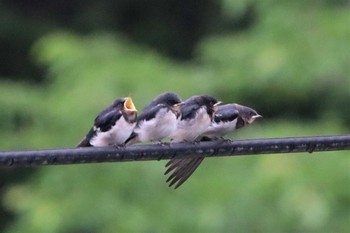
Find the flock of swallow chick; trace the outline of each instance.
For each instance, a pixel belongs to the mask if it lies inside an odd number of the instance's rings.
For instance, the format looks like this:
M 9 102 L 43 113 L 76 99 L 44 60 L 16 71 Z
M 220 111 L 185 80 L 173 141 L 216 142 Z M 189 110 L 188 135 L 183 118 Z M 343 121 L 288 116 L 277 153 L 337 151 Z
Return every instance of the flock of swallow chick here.
M 222 105 L 216 98 L 206 95 L 193 96 L 183 102 L 175 93 L 169 92 L 165 92 L 155 98 L 149 105 L 144 108 L 139 116 L 137 116 L 137 111 L 130 97 L 120 98 L 116 99 L 112 104 L 98 114 L 94 122 L 93 126 L 83 140 L 76 147 L 126 146 L 142 142 L 160 142 L 164 139 L 169 139 L 173 142 L 192 142 L 223 139 L 223 136 L 231 132 L 248 124 L 253 123 L 255 119 L 262 117 L 254 109 L 237 104 L 228 104 Z M 179 159 L 174 158 L 167 162 L 165 175 L 171 173 L 167 180 L 170 186 L 177 188 L 181 185 L 189 178 L 204 159 L 204 157 Z

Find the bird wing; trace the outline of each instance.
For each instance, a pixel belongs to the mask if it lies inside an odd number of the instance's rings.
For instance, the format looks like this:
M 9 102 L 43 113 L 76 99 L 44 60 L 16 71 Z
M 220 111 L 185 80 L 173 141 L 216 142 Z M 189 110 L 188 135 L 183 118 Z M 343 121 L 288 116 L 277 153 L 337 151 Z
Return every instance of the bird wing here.
M 191 104 L 187 103 L 183 103 L 185 104 L 181 105 L 181 120 L 191 119 L 195 118 L 196 114 L 198 109 L 200 109 L 201 105 L 195 103 Z
M 90 143 L 91 138 L 96 135 L 96 130 L 92 127 L 85 137 L 83 139 L 76 147 L 91 147 L 92 145 Z
M 214 117 L 214 121 L 217 123 L 222 122 L 226 122 L 235 120 L 239 115 L 239 111 L 229 106 L 220 106 L 218 110 L 216 112 Z
M 154 118 L 159 111 L 161 109 L 166 107 L 166 105 L 162 104 L 158 104 L 158 105 L 150 107 L 151 106 L 146 107 L 142 112 L 138 118 L 138 123 L 143 121 L 147 121 Z
M 142 112 L 138 118 L 136 127 L 138 127 L 142 121 L 148 121 L 154 118 L 156 118 L 155 117 L 161 108 L 165 108 L 166 106 L 162 104 L 157 104 L 159 105 L 150 105 L 144 108 Z M 134 130 L 131 135 L 129 137 L 125 142 L 126 145 L 131 145 L 138 142 L 138 135 Z
M 112 128 L 112 126 L 116 124 L 115 123 L 122 115 L 121 111 L 114 109 L 108 108 L 104 110 L 95 118 L 94 126 L 89 130 L 89 131 L 82 141 L 76 146 L 79 147 L 88 147 L 92 146 L 90 143 L 90 141 L 96 134 L 99 129 L 101 132 L 105 132 Z
M 200 158 L 182 159 L 171 159 L 166 165 L 167 171 L 166 169 L 165 175 L 166 175 L 170 172 L 172 172 L 166 181 L 167 182 L 169 183 L 169 187 L 173 186 L 175 183 L 175 189 L 176 189 L 180 186 L 191 176 L 201 163 L 204 159 L 204 157 L 198 157 Z
M 122 115 L 121 111 L 116 109 L 114 110 L 109 111 L 105 112 L 102 112 L 96 117 L 94 125 L 97 128 L 95 129 L 100 129 L 100 131 L 105 132 L 109 130 L 114 126 L 116 122 Z

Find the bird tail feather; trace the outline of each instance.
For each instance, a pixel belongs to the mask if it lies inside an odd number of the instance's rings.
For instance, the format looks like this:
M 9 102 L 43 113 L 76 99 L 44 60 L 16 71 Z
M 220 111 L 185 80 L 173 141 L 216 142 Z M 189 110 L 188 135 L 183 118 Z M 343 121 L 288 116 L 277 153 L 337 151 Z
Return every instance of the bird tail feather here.
M 127 145 L 131 145 L 135 144 L 139 142 L 138 138 L 138 134 L 133 131 L 131 135 L 129 137 L 125 142 L 124 144 Z
M 169 184 L 169 188 L 175 184 L 175 189 L 176 189 L 182 185 L 194 172 L 202 162 L 203 161 L 205 157 L 198 157 L 200 158 L 182 159 L 171 159 L 166 165 L 167 169 L 165 173 L 165 175 L 171 172 L 173 173 L 168 177 L 167 181 Z
M 84 139 L 75 147 L 91 147 L 92 146 L 87 138 L 88 137 L 84 137 Z

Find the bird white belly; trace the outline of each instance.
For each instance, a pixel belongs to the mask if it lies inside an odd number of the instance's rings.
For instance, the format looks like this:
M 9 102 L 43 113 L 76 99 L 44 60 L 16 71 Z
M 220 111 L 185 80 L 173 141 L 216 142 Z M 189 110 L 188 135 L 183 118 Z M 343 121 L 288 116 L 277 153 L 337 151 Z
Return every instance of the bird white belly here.
M 156 141 L 170 136 L 172 132 L 176 129 L 177 121 L 175 114 L 171 111 L 167 109 L 161 109 L 154 119 L 148 120 L 150 121 L 145 121 L 141 122 L 139 126 L 135 131 L 138 135 L 138 139 L 143 142 L 146 141 Z
M 229 122 L 218 122 L 220 123 L 213 122 L 203 134 L 203 136 L 223 136 L 234 131 L 236 127 L 237 119 L 234 120 Z
M 207 130 L 211 123 L 211 119 L 209 115 L 207 113 L 205 108 L 201 108 L 198 112 L 195 118 L 188 120 L 180 121 L 178 122 L 176 130 L 174 132 L 171 137 L 172 138 L 174 142 L 187 141 L 192 141 L 194 140 L 200 135 Z
M 137 123 L 130 123 L 125 120 L 122 116 L 110 130 L 106 132 L 102 132 L 98 129 L 96 136 L 91 139 L 90 144 L 97 147 L 105 146 L 118 145 L 123 144 L 126 140 L 131 134 L 136 124 Z

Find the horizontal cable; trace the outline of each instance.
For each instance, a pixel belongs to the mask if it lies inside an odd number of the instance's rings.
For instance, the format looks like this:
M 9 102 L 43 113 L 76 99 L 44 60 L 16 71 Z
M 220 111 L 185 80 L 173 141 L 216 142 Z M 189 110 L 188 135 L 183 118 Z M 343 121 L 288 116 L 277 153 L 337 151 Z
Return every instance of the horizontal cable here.
M 115 162 L 132 161 L 161 160 L 175 158 L 214 157 L 219 156 L 252 155 L 262 154 L 283 153 L 334 151 L 341 150 L 350 150 L 350 135 L 342 135 L 340 136 L 297 137 L 283 138 L 257 139 L 232 141 L 228 140 L 222 140 L 194 143 L 177 143 L 165 144 L 137 145 L 125 147 L 98 147 L 59 149 L 24 151 L 16 151 L 0 152 L 0 167 L 21 167 L 47 165 L 78 164 L 87 163 Z

